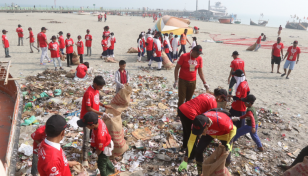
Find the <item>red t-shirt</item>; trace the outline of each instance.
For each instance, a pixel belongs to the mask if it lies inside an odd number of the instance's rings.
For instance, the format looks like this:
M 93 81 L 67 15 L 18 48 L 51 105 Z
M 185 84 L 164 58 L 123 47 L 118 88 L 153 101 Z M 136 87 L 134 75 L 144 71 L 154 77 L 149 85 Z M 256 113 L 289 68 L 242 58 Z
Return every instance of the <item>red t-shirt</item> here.
M 233 128 L 233 123 L 230 117 L 224 113 L 221 112 L 211 111 L 203 114 L 209 118 L 210 118 L 213 123 L 212 124 L 208 129 L 207 134 L 210 135 L 224 135 L 230 133 L 230 132 Z
M 153 49 L 153 38 L 152 37 L 148 37 L 146 43 L 147 43 L 146 50 L 148 51 L 152 51 Z
M 17 34 L 18 32 L 18 36 L 19 38 L 23 37 L 23 29 L 19 27 L 16 29 Z
M 198 30 L 198 27 L 196 26 L 193 27 L 195 28 L 193 29 Z
M 105 38 L 105 40 L 102 40 L 101 45 L 102 43 L 103 51 L 107 51 L 108 49 L 107 44 L 108 46 L 108 42 Z
M 46 44 L 47 37 L 45 33 L 41 32 L 39 34 L 38 32 L 37 39 L 39 42 L 40 47 L 42 48 L 47 47 L 47 42 Z
M 161 57 L 161 51 L 158 50 L 157 44 L 154 43 L 154 48 L 156 55 L 156 57 Z
M 283 43 L 278 43 L 280 44 L 276 43 L 275 43 L 272 48 L 274 50 L 273 53 L 274 56 L 279 57 L 281 56 L 281 49 L 285 48 L 284 47 Z
M 9 48 L 9 42 L 6 35 L 3 34 L 2 37 L 2 41 L 4 41 L 4 46 L 5 48 Z
M 30 43 L 34 43 L 35 41 L 35 39 L 32 31 L 29 32 Z
M 60 49 L 64 49 L 65 47 L 64 37 L 63 36 L 59 36 L 59 39 L 58 40 L 60 45 Z
M 84 45 L 82 40 L 81 40 L 76 43 L 78 44 L 77 47 L 78 54 L 84 54 Z M 79 45 L 81 46 L 78 46 Z
M 189 101 L 188 101 L 180 106 L 179 109 L 186 117 L 192 120 L 194 120 L 196 116 L 197 116 L 208 111 L 209 110 L 215 108 L 217 108 L 217 103 L 215 97 L 212 95 L 207 93 L 205 94 L 201 94 L 195 98 Z
M 105 18 L 107 17 L 106 13 L 105 16 L 104 14 Z
M 181 65 L 180 73 L 179 74 L 179 78 L 180 78 L 187 81 L 195 81 L 196 79 L 197 72 L 198 68 L 202 68 L 203 64 L 202 57 L 199 56 L 198 58 L 192 58 L 190 57 L 190 53 L 184 53 L 186 54 L 182 54 L 178 62 L 179 65 Z M 190 64 L 195 65 L 195 66 L 193 71 L 190 71 Z
M 92 43 L 92 35 L 91 34 L 87 34 L 86 36 L 85 34 L 86 46 L 87 47 L 91 47 Z
M 110 31 L 104 31 L 103 34 L 106 38 L 106 40 L 108 40 L 110 36 Z
M 109 48 L 110 50 L 114 50 L 114 44 L 116 43 L 116 39 L 117 38 L 114 37 L 110 38 L 111 46 Z
M 299 47 L 293 48 L 293 46 L 290 46 L 288 49 L 288 56 L 287 60 L 292 61 L 296 61 L 297 57 L 297 55 L 301 53 L 301 51 Z
M 231 104 L 233 110 L 240 111 L 246 111 L 246 107 L 244 102 L 240 100 L 242 99 L 240 98 L 245 98 L 247 97 L 247 93 L 251 90 L 250 89 L 248 85 L 247 81 L 243 81 L 242 84 L 241 82 L 237 89 L 236 94 L 235 96 L 239 98 L 239 100 L 237 100 L 233 101 L 232 106 Z
M 241 69 L 244 73 L 245 69 L 244 71 L 245 62 L 241 59 L 239 58 L 235 58 L 237 59 L 234 59 L 231 63 L 230 67 L 234 69 L 232 70 L 235 71 L 239 69 Z M 233 75 L 232 76 L 233 78 Z
M 261 42 L 261 36 L 259 36 L 259 38 L 257 40 L 257 44 L 260 44 Z
M 97 129 L 93 129 L 92 131 L 91 138 L 91 146 L 102 151 L 104 151 L 104 148 L 109 145 L 111 141 L 111 137 L 105 124 L 101 119 L 98 119 L 98 122 L 99 124 Z
M 83 116 L 88 112 L 86 108 L 86 106 L 89 106 L 93 108 L 94 110 L 99 111 L 99 102 L 100 104 L 99 95 L 99 91 L 94 89 L 92 86 L 89 86 L 89 87 L 86 91 L 83 97 L 82 104 L 81 112 L 80 117 L 80 119 L 83 119 Z
M 31 134 L 31 137 L 32 139 L 37 141 L 42 142 L 46 137 L 45 128 L 47 127 L 44 125 L 42 126 L 40 126 L 35 132 Z M 39 144 L 38 144 L 34 141 L 33 142 L 33 153 L 37 154 Z
M 51 54 L 51 58 L 59 58 L 60 57 L 60 53 L 59 46 L 57 42 L 50 42 L 49 45 L 48 49 L 56 49 L 54 50 L 50 50 Z
M 66 53 L 68 54 L 73 53 L 73 46 L 67 46 L 69 45 L 73 45 L 74 43 L 73 39 L 71 38 L 65 40 L 66 49 Z
M 170 45 L 169 47 L 167 40 L 164 40 L 164 47 L 166 55 L 168 52 L 169 54 L 169 49 Z
M 142 38 L 142 44 L 145 49 L 145 38 Z
M 45 139 L 41 143 L 39 147 L 38 154 L 38 171 L 40 175 L 41 176 L 70 176 L 73 174 L 71 174 L 69 166 L 68 161 L 61 147 L 50 142 Z
M 88 69 L 86 65 L 82 64 L 79 64 L 77 68 L 76 69 L 77 73 L 76 74 L 78 78 L 84 78 L 86 74 Z

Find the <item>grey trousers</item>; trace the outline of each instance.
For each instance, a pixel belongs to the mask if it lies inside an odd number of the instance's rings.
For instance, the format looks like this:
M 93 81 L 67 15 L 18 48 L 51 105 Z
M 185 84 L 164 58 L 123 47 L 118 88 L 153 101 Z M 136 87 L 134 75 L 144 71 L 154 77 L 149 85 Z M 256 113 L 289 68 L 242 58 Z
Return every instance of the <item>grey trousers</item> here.
M 33 51 L 32 47 L 38 50 L 39 52 L 39 49 L 38 48 L 34 46 L 34 43 L 30 43 L 30 49 L 32 53 Z
M 38 155 L 33 153 L 33 157 L 32 164 L 31 173 L 33 176 L 37 176 L 38 172 L 37 166 L 38 160 Z
M 90 135 L 90 130 L 86 127 L 84 127 L 83 130 L 84 134 L 83 137 L 83 141 L 82 150 L 83 156 L 82 154 L 83 158 L 82 157 L 83 161 L 86 161 L 88 157 L 89 147 L 88 147 Z
M 9 56 L 9 48 L 5 48 L 5 56 Z
M 91 56 L 91 47 L 87 47 L 87 56 Z
M 20 42 L 22 46 L 23 44 L 23 37 L 19 37 L 18 40 L 18 46 L 20 46 Z

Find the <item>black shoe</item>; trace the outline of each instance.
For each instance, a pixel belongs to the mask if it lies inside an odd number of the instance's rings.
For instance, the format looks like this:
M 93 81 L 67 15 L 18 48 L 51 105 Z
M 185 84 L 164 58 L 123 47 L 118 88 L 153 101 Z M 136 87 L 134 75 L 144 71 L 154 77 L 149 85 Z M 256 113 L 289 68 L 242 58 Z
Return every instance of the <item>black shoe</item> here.
M 159 71 L 162 69 L 157 69 Z
M 148 64 L 149 67 L 151 67 L 151 64 Z
M 282 77 L 286 75 L 286 73 L 284 73 L 280 76 Z

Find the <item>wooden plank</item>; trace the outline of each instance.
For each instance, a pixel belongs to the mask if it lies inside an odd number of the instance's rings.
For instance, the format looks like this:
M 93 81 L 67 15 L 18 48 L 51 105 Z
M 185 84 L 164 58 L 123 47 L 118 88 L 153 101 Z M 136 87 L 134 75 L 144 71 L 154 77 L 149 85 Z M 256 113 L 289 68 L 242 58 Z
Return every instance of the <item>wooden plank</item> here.
M 5 82 L 4 80 L 4 85 L 7 85 L 9 73 L 10 66 L 11 64 L 11 59 L 8 64 L 6 72 L 7 72 L 6 75 Z

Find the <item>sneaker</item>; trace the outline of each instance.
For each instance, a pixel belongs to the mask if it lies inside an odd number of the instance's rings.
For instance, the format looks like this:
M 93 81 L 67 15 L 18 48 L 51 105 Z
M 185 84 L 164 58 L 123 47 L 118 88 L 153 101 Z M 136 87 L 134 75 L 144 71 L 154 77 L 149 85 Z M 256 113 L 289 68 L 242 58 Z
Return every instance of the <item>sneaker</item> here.
M 60 69 L 60 70 L 64 70 L 61 66 Z
M 7 57 L 11 57 L 9 54 Z
M 40 63 L 40 65 L 46 65 L 46 63 Z
M 52 63 L 54 62 L 50 60 L 49 62 L 48 60 L 48 63 Z
M 264 149 L 263 147 L 259 147 L 258 149 L 261 153 L 262 151 L 263 153 Z
M 286 79 L 289 79 L 289 77 L 286 77 Z
M 282 77 L 286 75 L 286 73 L 284 73 L 280 76 Z
M 32 53 L 33 53 L 33 51 L 29 52 Z
M 157 69 L 159 71 L 163 69 Z

